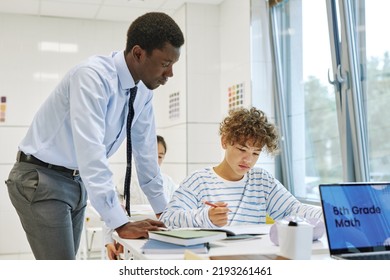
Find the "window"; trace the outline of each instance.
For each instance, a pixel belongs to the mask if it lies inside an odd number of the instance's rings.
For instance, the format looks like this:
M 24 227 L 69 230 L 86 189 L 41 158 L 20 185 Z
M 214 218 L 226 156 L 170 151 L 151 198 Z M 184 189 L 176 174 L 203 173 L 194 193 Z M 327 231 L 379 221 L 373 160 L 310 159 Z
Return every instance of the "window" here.
M 387 39 L 385 28 L 390 25 L 390 18 L 388 13 L 390 6 L 390 2 L 383 0 L 371 0 L 361 3 L 358 20 L 356 24 L 356 29 L 360 35 L 359 40 L 359 52 L 361 59 L 361 83 L 364 90 L 364 104 L 367 110 L 367 118 L 369 155 L 370 177 L 372 181 L 390 181 L 390 131 L 390 111 L 388 105 L 390 101 L 390 44 L 386 43 Z
M 385 28 L 390 22 L 390 18 L 386 13 L 388 4 L 386 0 L 357 1 L 317 0 L 291 0 L 289 1 L 269 1 L 271 36 L 274 63 L 276 116 L 283 136 L 281 162 L 282 176 L 281 181 L 295 195 L 302 200 L 314 201 L 319 199 L 318 184 L 346 181 L 386 181 L 390 179 L 390 134 L 390 124 L 386 121 L 390 116 L 387 104 L 390 99 L 390 45 L 383 42 Z
M 274 53 L 275 59 L 280 61 L 278 74 L 282 75 L 280 87 L 284 92 L 276 92 L 285 102 L 285 112 L 279 112 L 279 121 L 285 122 L 284 126 L 288 128 L 284 137 L 291 144 L 286 144 L 282 153 L 289 149 L 290 157 L 289 163 L 290 185 L 286 184 L 285 178 L 281 181 L 300 199 L 314 200 L 318 199 L 318 183 L 342 181 L 342 166 L 335 93 L 333 87 L 328 81 L 328 71 L 331 71 L 331 57 L 326 8 L 326 3 L 322 1 L 305 0 L 303 1 L 287 1 L 277 6 L 273 12 L 273 48 L 280 46 Z

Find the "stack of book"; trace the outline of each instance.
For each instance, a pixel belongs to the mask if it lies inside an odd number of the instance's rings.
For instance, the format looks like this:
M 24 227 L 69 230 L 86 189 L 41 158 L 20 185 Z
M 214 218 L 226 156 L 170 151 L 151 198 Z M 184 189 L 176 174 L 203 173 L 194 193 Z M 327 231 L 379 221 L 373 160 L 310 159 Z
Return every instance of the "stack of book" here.
M 236 226 L 229 226 L 218 228 L 182 228 L 163 231 L 149 231 L 149 240 L 144 245 L 142 249 L 144 254 L 181 254 L 188 250 L 197 253 L 208 253 L 208 243 L 224 239 L 241 239 L 252 238 L 267 234 L 269 233 L 270 227 L 269 225 L 240 225 Z
M 163 231 L 149 231 L 149 240 L 145 244 L 142 249 L 144 254 L 180 254 L 185 252 L 185 250 L 189 250 L 196 253 L 208 253 L 208 243 L 214 241 L 224 239 L 227 237 L 226 232 L 214 231 L 208 230 L 186 229 L 173 229 L 175 230 Z
M 208 243 L 204 243 L 193 245 L 186 246 L 182 245 L 179 245 L 167 242 L 160 241 L 152 239 L 149 239 L 144 245 L 142 248 L 142 253 L 145 254 L 184 254 L 186 250 L 189 250 L 195 253 L 199 254 L 208 253 L 209 247 L 208 248 Z

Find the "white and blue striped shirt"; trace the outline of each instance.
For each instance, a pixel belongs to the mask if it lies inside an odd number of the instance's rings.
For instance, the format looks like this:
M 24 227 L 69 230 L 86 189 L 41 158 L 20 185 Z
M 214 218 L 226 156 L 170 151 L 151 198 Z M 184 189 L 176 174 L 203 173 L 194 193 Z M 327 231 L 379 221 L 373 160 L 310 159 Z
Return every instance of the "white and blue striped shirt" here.
M 275 220 L 281 219 L 287 216 L 295 215 L 306 218 L 312 217 L 319 218 L 323 215 L 320 207 L 312 206 L 303 204 L 299 201 L 277 180 L 269 173 L 265 170 L 260 168 L 253 168 L 239 181 L 229 181 L 225 180 L 216 174 L 212 168 L 205 168 L 194 173 L 185 179 L 175 193 L 160 218 L 168 228 L 189 227 L 194 227 L 213 228 L 217 227 L 210 220 L 208 216 L 209 207 L 203 203 L 204 199 L 213 203 L 221 201 L 228 203 L 228 207 L 231 211 L 228 215 L 228 221 L 227 225 L 250 224 L 264 224 L 266 220 L 266 213 Z

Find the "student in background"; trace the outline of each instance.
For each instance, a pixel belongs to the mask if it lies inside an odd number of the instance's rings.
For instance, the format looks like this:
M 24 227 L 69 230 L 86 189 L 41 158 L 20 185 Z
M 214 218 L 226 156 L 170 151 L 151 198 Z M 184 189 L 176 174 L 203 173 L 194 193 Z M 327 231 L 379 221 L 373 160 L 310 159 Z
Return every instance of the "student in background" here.
M 193 227 L 214 228 L 229 225 L 252 224 L 261 224 L 266 223 L 266 214 L 275 220 L 281 219 L 287 216 L 294 216 L 319 218 L 323 215 L 320 207 L 305 205 L 300 202 L 276 179 L 267 171 L 259 167 L 254 167 L 262 152 L 276 153 L 278 149 L 278 134 L 275 126 L 267 120 L 266 114 L 255 108 L 234 110 L 221 122 L 219 131 L 221 138 L 221 144 L 225 152 L 224 160 L 216 166 L 205 168 L 195 172 L 182 181 L 160 218 L 160 219 L 168 228 Z
M 134 167 L 134 174 L 132 175 L 131 190 L 131 195 L 130 197 L 131 205 L 140 204 L 148 204 L 150 203 L 142 190 L 138 181 L 136 173 L 136 169 Z M 174 191 L 176 190 L 178 186 L 173 180 L 170 176 L 165 173 L 161 172 L 163 183 L 164 193 L 168 201 L 169 201 Z M 165 157 L 167 150 L 167 146 L 165 140 L 162 136 L 158 135 L 157 136 L 158 162 L 160 169 Z M 123 195 L 123 188 L 119 188 L 118 191 L 120 195 Z M 123 187 L 123 183 L 118 186 Z
M 138 17 L 130 26 L 127 32 L 126 48 L 121 51 L 116 51 L 107 56 L 92 56 L 70 70 L 61 81 L 38 111 L 26 135 L 20 144 L 17 159 L 7 181 L 9 196 L 19 216 L 34 255 L 36 259 L 75 259 L 78 249 L 83 226 L 87 197 L 107 225 L 114 230 L 123 238 L 139 238 L 148 236 L 148 230 L 158 229 L 163 223 L 152 219 L 131 223 L 118 200 L 108 159 L 118 150 L 126 136 L 128 111 L 131 107 L 130 98 L 130 91 L 136 89 L 134 107 L 134 117 L 129 125 L 131 129 L 132 150 L 139 172 L 140 183 L 151 202 L 153 209 L 158 217 L 167 204 L 162 185 L 162 179 L 155 156 L 157 150 L 154 111 L 152 104 L 153 90 L 166 83 L 173 74 L 173 65 L 179 60 L 181 47 L 184 43 L 184 36 L 176 22 L 169 16 L 163 13 L 151 12 Z
M 173 180 L 170 176 L 162 172 L 161 171 L 162 178 L 163 176 L 163 181 L 164 191 L 168 200 L 169 201 L 172 196 L 174 192 L 177 188 L 178 186 Z M 160 167 L 165 159 L 165 156 L 167 152 L 167 145 L 165 140 L 162 136 L 158 135 L 157 134 L 158 152 L 158 163 Z
M 108 228 L 104 226 L 103 229 L 106 249 L 108 258 L 112 260 L 116 259 L 123 250 L 123 248 L 117 243 L 112 239 L 112 235 L 113 231 Z M 132 180 L 131 189 L 131 205 L 142 204 L 148 204 L 149 202 L 139 186 L 138 180 L 134 180 L 136 179 L 135 173 Z M 164 192 L 167 199 L 169 201 L 174 192 L 177 188 L 177 185 L 170 176 L 162 172 Z M 158 165 L 161 167 L 166 155 L 167 149 L 167 145 L 164 138 L 157 134 L 158 154 Z M 121 191 L 118 192 L 121 193 Z

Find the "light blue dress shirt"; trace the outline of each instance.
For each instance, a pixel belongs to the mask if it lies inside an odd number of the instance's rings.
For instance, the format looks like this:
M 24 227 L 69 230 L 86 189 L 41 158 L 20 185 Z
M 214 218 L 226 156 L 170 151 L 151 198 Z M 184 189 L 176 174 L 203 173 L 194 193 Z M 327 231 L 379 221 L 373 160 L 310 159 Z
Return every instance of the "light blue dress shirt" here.
M 129 89 L 136 85 L 125 62 L 124 52 L 113 52 L 110 56 L 93 56 L 70 70 L 39 109 L 25 137 L 19 145 L 19 149 L 25 153 L 33 155 L 43 161 L 73 169 L 79 169 L 81 177 L 87 189 L 89 199 L 109 228 L 115 228 L 129 221 L 118 200 L 113 180 L 113 174 L 109 166 L 108 158 L 116 152 L 126 137 L 126 120 L 128 111 Z M 138 172 L 138 179 L 156 214 L 161 213 L 167 204 L 163 189 L 162 179 L 157 160 L 157 148 L 155 122 L 152 100 L 153 93 L 141 81 L 137 84 L 138 90 L 134 105 L 135 113 L 132 125 L 132 138 L 133 156 Z

